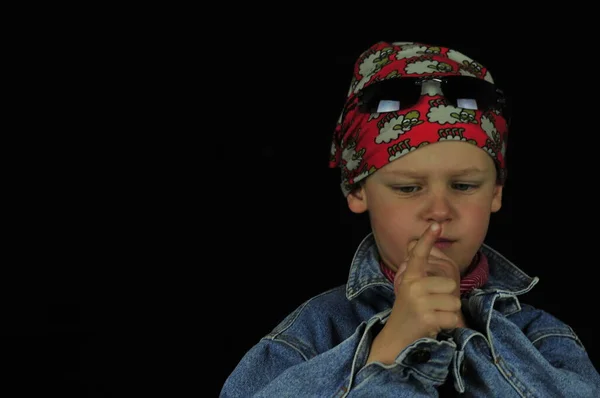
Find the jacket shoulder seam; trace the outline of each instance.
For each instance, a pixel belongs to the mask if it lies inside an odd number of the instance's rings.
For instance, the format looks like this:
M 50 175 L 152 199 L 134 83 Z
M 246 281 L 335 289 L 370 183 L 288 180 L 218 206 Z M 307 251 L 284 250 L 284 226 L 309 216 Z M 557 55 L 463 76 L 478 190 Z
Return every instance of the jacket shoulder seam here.
M 282 338 L 276 337 L 265 338 L 262 339 L 269 342 L 273 342 L 288 346 L 290 348 L 297 352 L 303 359 L 303 360 L 308 361 L 308 356 L 304 354 L 304 352 L 292 342 Z
M 307 300 L 301 305 L 297 308 L 281 323 L 270 333 L 264 338 L 272 339 L 272 340 L 277 338 L 294 324 L 305 308 L 311 303 L 317 299 L 321 297 L 331 293 L 342 288 L 338 286 L 321 293 Z

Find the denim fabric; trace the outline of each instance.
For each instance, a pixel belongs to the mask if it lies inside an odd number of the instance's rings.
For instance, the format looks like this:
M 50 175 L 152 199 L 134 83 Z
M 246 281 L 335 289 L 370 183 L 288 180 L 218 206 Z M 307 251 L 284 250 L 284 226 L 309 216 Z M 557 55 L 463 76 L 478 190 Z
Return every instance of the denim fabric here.
M 452 391 L 466 397 L 600 397 L 600 376 L 572 328 L 548 313 L 520 302 L 518 297 L 533 288 L 539 278 L 531 278 L 488 245 L 483 245 L 481 251 L 489 258 L 490 276 L 486 285 L 463 296 L 463 312 L 469 326 L 438 335 L 437 339 L 425 338 L 417 340 L 403 350 L 392 365 L 373 363 L 365 366 L 372 340 L 389 315 L 394 299 L 393 286 L 380 271 L 378 253 L 372 235 L 368 235 L 359 246 L 351 265 L 347 283 L 312 298 L 301 305 L 246 353 L 223 386 L 220 397 L 418 397 L 447 396 L 440 391 Z

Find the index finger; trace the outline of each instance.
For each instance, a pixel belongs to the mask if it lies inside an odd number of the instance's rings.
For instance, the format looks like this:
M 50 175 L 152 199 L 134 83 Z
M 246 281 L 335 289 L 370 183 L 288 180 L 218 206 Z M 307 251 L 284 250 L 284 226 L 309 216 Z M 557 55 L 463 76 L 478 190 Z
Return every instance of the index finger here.
M 405 270 L 405 275 L 411 275 L 416 271 L 420 273 L 427 263 L 431 251 L 436 241 L 440 234 L 441 228 L 438 223 L 432 223 L 423 233 L 410 253 L 410 258 L 408 262 L 406 272 Z

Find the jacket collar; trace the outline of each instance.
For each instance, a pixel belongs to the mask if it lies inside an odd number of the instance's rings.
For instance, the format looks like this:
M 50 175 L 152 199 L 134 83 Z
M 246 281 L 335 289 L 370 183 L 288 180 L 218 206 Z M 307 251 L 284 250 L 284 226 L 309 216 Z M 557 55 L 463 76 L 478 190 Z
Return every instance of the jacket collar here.
M 346 295 L 349 300 L 354 299 L 367 289 L 377 286 L 383 286 L 393 294 L 393 286 L 381 271 L 379 267 L 380 258 L 373 234 L 369 233 L 358 246 L 351 264 L 346 289 Z M 531 290 L 538 282 L 540 278 L 529 276 L 506 258 L 485 243 L 480 249 L 483 254 L 487 256 L 490 270 L 488 282 L 480 289 L 475 289 L 474 294 L 497 292 L 509 295 L 521 295 Z

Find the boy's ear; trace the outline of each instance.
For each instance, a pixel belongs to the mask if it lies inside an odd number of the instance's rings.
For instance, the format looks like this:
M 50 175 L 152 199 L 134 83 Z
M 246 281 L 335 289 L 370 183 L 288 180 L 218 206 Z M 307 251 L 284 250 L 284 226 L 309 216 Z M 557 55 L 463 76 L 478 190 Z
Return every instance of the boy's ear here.
M 355 213 L 363 213 L 368 209 L 365 189 L 364 188 L 364 184 L 360 184 L 360 187 L 357 188 L 350 192 L 348 196 L 347 195 L 348 206 L 351 211 Z
M 494 189 L 494 190 L 491 207 L 491 212 L 494 213 L 499 211 L 501 207 L 502 203 L 502 196 L 503 186 L 497 184 Z

